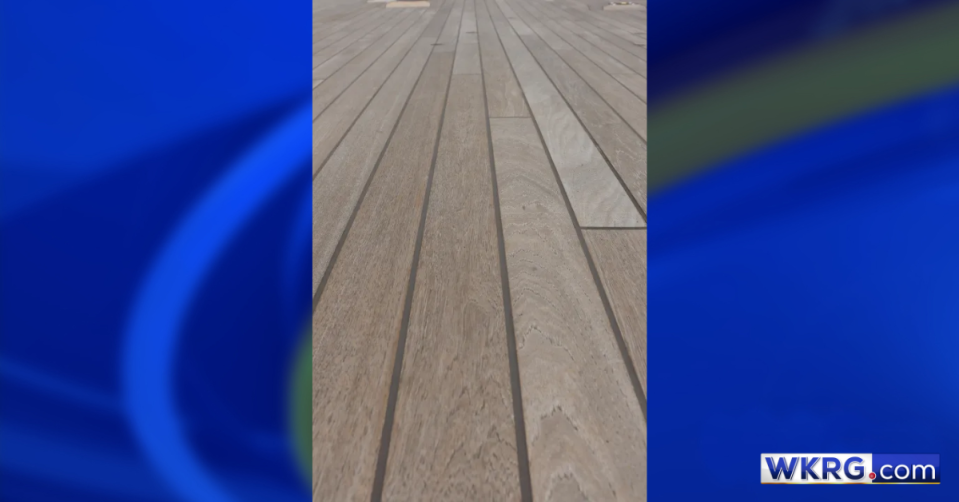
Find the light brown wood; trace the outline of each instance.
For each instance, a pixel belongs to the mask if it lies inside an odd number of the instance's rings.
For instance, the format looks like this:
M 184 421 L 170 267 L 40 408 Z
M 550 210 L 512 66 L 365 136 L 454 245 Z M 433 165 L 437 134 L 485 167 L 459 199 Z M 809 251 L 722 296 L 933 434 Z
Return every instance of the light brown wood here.
M 646 289 L 647 285 L 647 230 L 584 230 L 584 235 L 605 289 L 639 378 L 644 394 L 647 388 L 647 345 L 646 341 L 647 307 Z
M 647 152 L 645 141 L 633 127 L 633 123 L 623 121 L 624 116 L 631 117 L 644 135 L 646 131 L 646 105 L 612 78 L 584 59 L 578 59 L 579 54 L 533 18 L 514 1 L 519 18 L 516 23 L 527 21 L 535 34 L 521 37 L 524 43 L 546 72 L 607 158 L 643 209 L 646 210 Z M 561 49 L 565 49 L 573 61 L 588 65 L 581 68 L 584 72 L 578 73 L 565 62 L 557 52 L 548 47 L 544 40 L 551 42 Z M 580 75 L 589 75 L 592 86 Z M 603 92 L 598 94 L 597 88 Z
M 453 59 L 452 54 L 433 54 L 413 94 L 363 201 L 313 316 L 313 500 L 370 500 L 393 362 L 428 175 Z
M 643 225 L 643 219 L 623 188 L 587 133 L 539 65 L 520 40 L 517 34 L 533 35 L 532 31 L 514 15 L 504 1 L 500 0 L 496 3 L 514 17 L 508 23 L 516 32 L 511 31 L 506 23 L 500 22 L 497 31 L 529 104 L 571 203 L 579 224 L 584 226 L 607 227 L 633 227 Z M 491 13 L 496 24 L 498 11 L 492 9 Z M 492 5 L 492 1 L 487 1 L 487 6 Z
M 335 248 L 360 197 L 363 187 L 366 183 L 410 94 L 426 63 L 432 48 L 433 39 L 425 38 L 420 40 L 385 85 L 389 92 L 381 92 L 374 98 L 313 181 L 313 277 L 312 286 L 315 293 L 321 279 L 326 271 Z
M 429 11 L 417 19 L 415 23 L 397 40 L 332 103 L 313 123 L 313 173 L 318 172 L 324 162 L 363 109 L 378 92 L 385 81 L 417 40 L 434 13 Z M 391 92 L 388 88 L 386 92 Z
M 646 438 L 645 421 L 580 242 L 532 122 L 526 119 L 491 119 L 491 126 L 515 325 L 532 484 L 535 500 L 645 500 Z
M 440 141 L 413 301 L 384 494 L 385 500 L 502 501 L 519 499 L 519 485 L 495 215 L 481 79 L 478 75 L 453 75 Z
M 489 117 L 528 117 L 529 115 L 521 89 L 512 71 L 494 28 L 484 1 L 478 0 L 476 4 L 477 28 L 482 58 L 482 66 L 486 89 L 489 112 Z

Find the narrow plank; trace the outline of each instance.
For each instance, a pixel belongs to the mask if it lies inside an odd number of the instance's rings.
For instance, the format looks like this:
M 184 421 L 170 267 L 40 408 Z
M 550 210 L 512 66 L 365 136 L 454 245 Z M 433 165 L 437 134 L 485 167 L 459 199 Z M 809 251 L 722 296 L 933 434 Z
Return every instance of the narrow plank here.
M 647 280 L 647 230 L 584 230 L 583 234 L 592 255 L 618 323 L 629 353 L 637 372 L 644 395 L 647 390 L 647 296 L 646 292 Z
M 335 23 L 325 24 L 318 22 L 318 18 L 314 16 L 313 38 L 313 52 L 315 53 L 324 48 L 339 40 L 351 32 L 348 28 L 356 29 L 367 18 L 371 18 L 378 17 L 379 12 L 362 9 L 356 9 L 351 16 L 347 17 Z
M 419 40 L 384 86 L 390 91 L 377 94 L 313 180 L 313 268 L 312 287 L 315 294 L 322 277 L 326 272 L 336 246 L 348 223 L 349 218 L 359 200 L 364 186 L 369 178 L 394 126 L 428 59 L 434 39 L 425 37 Z
M 384 500 L 519 500 L 519 484 L 499 259 L 482 85 L 479 75 L 453 75 L 439 146 L 415 288 L 389 456 Z
M 532 114 L 536 121 L 571 202 L 576 217 L 580 225 L 600 227 L 636 227 L 644 224 L 642 217 L 587 133 L 539 65 L 516 34 L 522 32 L 533 34 L 525 24 L 516 23 L 517 17 L 507 23 L 502 20 L 503 13 L 495 9 L 490 9 L 496 29 L 528 102 Z M 506 3 L 497 3 L 501 8 Z
M 635 74 L 614 74 L 613 77 L 615 78 L 634 94 L 645 102 L 647 102 L 647 81 L 645 77 Z
M 328 78 L 313 91 L 313 107 L 314 119 L 318 116 L 348 88 L 375 61 L 398 39 L 404 34 L 418 17 L 426 11 L 419 10 L 415 12 L 409 10 L 402 14 L 413 13 L 395 26 L 372 45 L 350 61 Z
M 466 0 L 462 17 L 453 71 L 454 75 L 478 75 L 481 73 L 479 57 L 479 48 L 477 34 L 477 28 L 474 4 L 474 0 Z
M 641 59 L 638 55 L 631 52 L 639 47 L 634 44 L 625 40 L 605 29 L 595 25 L 589 12 L 587 15 L 574 18 L 568 13 L 560 11 L 561 13 L 565 14 L 588 33 L 590 33 L 602 40 L 603 49 L 608 51 L 611 45 L 631 57 L 641 61 L 645 66 L 645 59 Z M 645 68 L 642 73 L 645 74 Z
M 377 13 L 366 20 L 353 26 L 349 26 L 344 31 L 344 36 L 339 38 L 328 45 L 314 52 L 313 57 L 313 65 L 314 69 L 361 39 L 371 34 L 383 34 L 382 28 L 389 23 L 396 22 L 396 19 Z
M 370 500 L 395 351 L 429 171 L 453 60 L 452 54 L 433 54 L 397 126 L 395 135 L 387 147 L 378 170 L 360 207 L 313 315 L 313 440 L 312 444 L 313 500 Z
M 566 27 L 573 33 L 585 40 L 598 49 L 606 53 L 634 72 L 645 76 L 647 69 L 646 61 L 643 60 L 615 45 L 609 43 L 588 28 L 574 22 L 567 17 L 558 19 L 558 22 Z
M 371 47 L 378 47 L 383 39 L 389 38 L 394 31 L 404 26 L 422 12 L 402 12 L 402 13 L 359 40 L 352 43 L 347 47 L 313 69 L 313 78 L 327 79 L 345 65 Z
M 489 113 L 489 117 L 528 117 L 529 115 L 522 92 L 514 74 L 510 68 L 508 60 L 495 31 L 485 3 L 481 0 L 476 2 L 477 27 L 481 56 L 481 64 L 486 88 Z
M 527 119 L 490 119 L 515 326 L 533 494 L 535 500 L 646 500 L 646 423 L 573 222 L 532 122 Z
M 555 33 L 556 33 L 565 41 L 588 58 L 605 71 L 611 74 L 634 74 L 634 72 L 614 58 L 572 32 L 566 27 L 561 25 L 554 20 L 555 13 L 551 13 L 552 9 L 545 8 L 540 4 L 528 4 L 536 9 L 540 14 L 539 18 L 545 24 Z
M 426 12 L 400 38 L 338 97 L 313 123 L 313 155 L 313 173 L 316 174 L 347 130 L 376 93 L 380 92 L 380 88 L 412 46 L 434 14 L 433 12 Z M 385 92 L 391 92 L 388 88 Z
M 645 141 L 646 127 L 646 105 L 616 81 L 593 65 L 532 17 L 518 4 L 515 10 L 519 17 L 514 23 L 528 22 L 534 34 L 520 38 L 543 68 L 607 158 L 643 210 L 647 208 L 647 150 Z M 544 40 L 562 49 L 571 61 L 583 65 L 578 72 L 567 64 L 558 53 L 550 49 Z M 589 83 L 580 75 L 588 75 Z
M 454 2 L 451 13 L 437 40 L 433 53 L 446 53 L 444 52 L 454 53 L 456 48 L 460 27 L 464 5 L 464 0 L 454 0 Z

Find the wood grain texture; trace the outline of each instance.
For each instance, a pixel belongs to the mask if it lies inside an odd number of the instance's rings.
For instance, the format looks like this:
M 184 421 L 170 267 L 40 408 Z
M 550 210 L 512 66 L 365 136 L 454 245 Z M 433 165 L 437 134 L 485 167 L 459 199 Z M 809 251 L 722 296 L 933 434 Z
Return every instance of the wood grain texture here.
M 374 98 L 313 181 L 313 213 L 312 224 L 313 246 L 313 271 L 312 286 L 314 294 L 329 264 L 335 248 L 361 195 L 364 186 L 369 178 L 408 97 L 421 73 L 432 49 L 433 39 L 425 38 L 419 41 L 385 84 L 390 92 L 380 93 Z M 426 78 L 439 78 L 443 76 L 434 70 Z
M 384 494 L 384 500 L 500 501 L 519 500 L 519 484 L 495 214 L 481 78 L 477 75 L 453 75 L 438 152 L 414 294 L 404 362 L 391 443 Z
M 317 173 L 327 158 L 357 117 L 375 95 L 379 92 L 381 87 L 416 41 L 434 14 L 433 12 L 427 12 L 419 18 L 397 40 L 332 103 L 314 120 L 312 145 L 313 173 Z M 392 92 L 388 88 L 385 92 Z
M 394 357 L 429 171 L 453 59 L 452 54 L 434 54 L 412 96 L 356 216 L 337 262 L 315 309 L 312 322 L 313 342 L 313 500 L 370 500 Z
M 477 75 L 481 73 L 479 57 L 479 50 L 474 2 L 474 0 L 465 0 L 464 10 L 461 22 L 459 35 L 453 72 L 456 75 L 464 74 Z
M 532 122 L 525 119 L 491 119 L 491 125 L 516 334 L 533 493 L 536 500 L 646 500 L 646 424 L 576 230 Z
M 485 82 L 489 112 L 489 117 L 528 117 L 529 115 L 521 89 L 512 71 L 494 28 L 485 4 L 482 0 L 478 0 L 476 6 L 477 28 L 482 59 L 482 69 Z
M 533 116 L 540 128 L 547 148 L 554 162 L 580 225 L 600 227 L 636 227 L 644 224 L 642 217 L 585 130 L 546 75 L 518 37 L 517 33 L 535 34 L 523 23 L 519 22 L 516 16 L 507 23 L 502 22 L 502 14 L 494 8 L 490 10 L 505 50 L 526 97 Z M 497 5 L 509 9 L 505 2 L 499 1 Z M 487 8 L 493 3 L 489 0 Z M 510 25 L 516 32 L 510 30 Z
M 647 230 L 584 230 L 583 233 L 608 296 L 625 342 L 636 369 L 644 394 L 647 388 L 647 294 Z
M 520 17 L 515 23 L 529 22 L 534 34 L 520 37 L 578 117 L 613 167 L 618 173 L 641 207 L 646 211 L 647 151 L 645 142 L 628 123 L 624 121 L 620 113 L 625 113 L 637 120 L 644 134 L 646 129 L 646 115 L 645 104 L 614 80 L 594 66 L 584 68 L 585 73 L 578 73 L 565 62 L 557 52 L 548 47 L 544 40 L 548 40 L 562 49 L 568 49 L 568 45 L 517 6 L 514 10 Z M 601 95 L 581 75 L 589 75 L 595 86 L 604 91 L 606 95 Z M 605 101 L 606 96 L 619 106 L 615 109 Z M 573 52 L 574 59 L 580 54 Z
M 402 20 L 379 38 L 365 50 L 345 64 L 334 73 L 327 78 L 313 91 L 313 113 L 315 119 L 342 93 L 386 51 L 394 44 L 425 11 L 418 10 L 414 11 L 404 11 Z

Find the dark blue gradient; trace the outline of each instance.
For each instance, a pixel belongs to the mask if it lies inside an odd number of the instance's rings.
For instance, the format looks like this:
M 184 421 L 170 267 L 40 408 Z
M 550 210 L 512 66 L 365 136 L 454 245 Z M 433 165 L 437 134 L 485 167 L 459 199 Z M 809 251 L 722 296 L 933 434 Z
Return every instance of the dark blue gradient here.
M 696 174 L 651 193 L 648 259 L 649 500 L 790 501 L 959 501 L 959 485 L 948 481 L 936 486 L 837 487 L 760 485 L 755 457 L 763 452 L 940 452 L 945 460 L 959 456 L 959 278 L 959 82 L 877 104 L 864 111 L 810 127 L 708 166 L 697 166 Z M 652 1 L 649 10 L 650 38 L 665 43 L 655 51 L 705 51 L 722 37 L 684 19 L 707 14 L 695 2 L 665 3 L 659 11 Z M 739 19 L 743 29 L 762 31 L 767 20 L 775 27 L 774 5 L 757 6 L 755 20 Z M 699 87 L 714 85 L 704 72 L 674 61 Z M 658 77 L 661 60 L 650 57 L 650 93 Z M 691 41 L 668 40 L 668 26 L 680 30 Z M 721 4 L 731 10 L 753 8 L 749 1 Z M 651 140 L 649 170 L 657 169 L 657 150 Z M 736 54 L 730 57 L 758 65 L 762 58 Z M 801 50 L 813 40 L 797 40 L 791 50 Z M 779 34 L 768 37 L 770 48 L 779 43 Z M 651 137 L 655 138 L 656 120 L 650 120 Z M 698 466 L 692 480 L 688 466 Z
M 0 501 L 222 500 L 308 500 L 309 486 L 296 460 L 289 417 L 292 368 L 308 316 L 310 300 L 310 174 L 311 4 L 307 2 L 101 2 L 4 2 L 0 12 L 0 327 Z

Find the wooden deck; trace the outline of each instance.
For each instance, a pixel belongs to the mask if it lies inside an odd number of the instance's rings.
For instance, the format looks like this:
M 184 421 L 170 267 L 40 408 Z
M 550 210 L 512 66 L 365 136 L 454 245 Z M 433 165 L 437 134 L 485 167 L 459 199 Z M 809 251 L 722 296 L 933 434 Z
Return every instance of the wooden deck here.
M 428 8 L 390 8 L 363 0 L 317 0 L 314 7 L 313 246 L 313 500 L 318 501 L 364 500 L 441 501 L 472 500 L 646 500 L 646 9 L 602 11 L 603 2 L 579 0 L 433 0 Z

